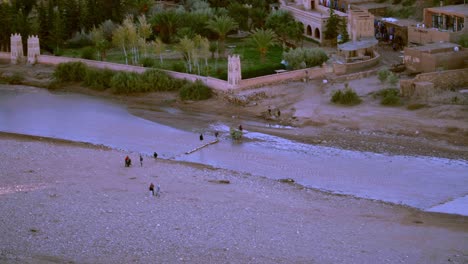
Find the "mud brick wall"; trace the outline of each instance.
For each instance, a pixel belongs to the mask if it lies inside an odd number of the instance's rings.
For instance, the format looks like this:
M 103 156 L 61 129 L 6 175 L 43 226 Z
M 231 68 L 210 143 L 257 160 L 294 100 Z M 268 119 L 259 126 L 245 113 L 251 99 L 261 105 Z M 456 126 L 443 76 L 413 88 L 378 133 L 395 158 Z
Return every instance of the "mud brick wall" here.
M 416 83 L 420 83 L 429 82 L 433 84 L 433 90 L 450 90 L 455 89 L 455 90 L 464 88 L 468 86 L 468 68 L 463 69 L 446 71 L 441 71 L 421 74 L 417 75 L 414 79 L 400 80 L 400 86 L 401 94 L 406 97 L 413 96 L 417 87 Z

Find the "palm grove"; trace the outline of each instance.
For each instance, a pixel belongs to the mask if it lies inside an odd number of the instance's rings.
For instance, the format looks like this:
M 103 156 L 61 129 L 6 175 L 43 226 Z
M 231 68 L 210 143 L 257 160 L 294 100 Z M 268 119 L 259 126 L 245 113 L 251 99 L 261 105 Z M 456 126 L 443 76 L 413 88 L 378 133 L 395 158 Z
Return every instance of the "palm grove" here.
M 272 11 L 270 5 L 278 1 L 272 0 L 217 0 L 195 0 L 175 1 L 176 5 L 168 8 L 149 0 L 16 0 L 0 2 L 0 23 L 3 29 L 0 33 L 0 50 L 7 51 L 9 47 L 10 35 L 17 32 L 23 36 L 38 35 L 41 41 L 41 51 L 60 56 L 69 49 L 80 50 L 82 58 L 112 61 L 109 57 L 109 51 L 118 52 L 123 58 L 123 62 L 128 64 L 150 66 L 168 69 L 163 53 L 169 48 L 177 50 L 183 59 L 183 64 L 172 63 L 170 69 L 204 75 L 211 74 L 221 78 L 226 76 L 214 70 L 213 61 L 225 58 L 227 35 L 238 31 L 250 32 L 250 36 L 242 40 L 243 48 L 238 50 L 243 61 L 256 57 L 263 63 L 253 63 L 252 69 L 247 65 L 243 71 L 243 76 L 256 76 L 269 73 L 281 66 L 280 61 L 285 57 L 291 70 L 319 65 L 328 59 L 321 49 L 300 49 L 303 39 L 303 25 L 294 20 L 291 14 L 285 11 Z M 271 50 L 277 51 L 273 63 L 267 59 Z M 250 57 L 249 51 L 256 55 Z

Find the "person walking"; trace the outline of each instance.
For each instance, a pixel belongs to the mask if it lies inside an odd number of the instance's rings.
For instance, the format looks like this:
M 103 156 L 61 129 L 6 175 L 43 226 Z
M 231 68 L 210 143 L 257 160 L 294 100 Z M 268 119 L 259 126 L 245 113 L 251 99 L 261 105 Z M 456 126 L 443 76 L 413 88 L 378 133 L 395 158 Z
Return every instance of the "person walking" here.
M 127 157 L 126 155 L 125 160 L 125 167 L 130 167 L 131 163 L 131 160 L 128 155 Z
M 160 185 L 158 182 L 156 189 L 155 195 L 156 197 L 160 197 Z
M 141 168 L 143 165 L 143 158 L 141 154 L 140 155 L 140 160 Z
M 155 196 L 154 185 L 152 182 L 149 187 L 149 190 L 152 194 L 152 196 Z
M 199 138 L 201 142 L 202 140 L 203 142 L 204 136 L 203 138 L 203 134 L 200 134 Z
M 155 160 L 156 158 L 157 160 L 158 155 L 157 152 L 154 152 L 153 156 Z
M 242 131 L 243 131 L 243 129 L 242 125 L 239 125 L 239 130 Z

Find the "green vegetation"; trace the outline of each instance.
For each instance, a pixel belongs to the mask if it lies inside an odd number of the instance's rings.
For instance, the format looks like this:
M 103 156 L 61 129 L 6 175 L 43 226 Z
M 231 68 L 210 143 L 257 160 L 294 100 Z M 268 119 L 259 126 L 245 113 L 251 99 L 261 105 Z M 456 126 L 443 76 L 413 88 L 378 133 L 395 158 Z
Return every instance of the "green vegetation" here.
M 382 69 L 380 70 L 379 70 L 377 74 L 378 74 L 378 79 L 382 82 L 380 83 L 384 83 L 387 79 L 387 78 L 390 74 L 390 71 L 387 69 Z
M 407 105 L 406 109 L 407 107 L 407 109 L 412 111 L 413 110 L 417 110 L 423 108 L 427 106 L 426 104 L 419 103 L 416 103 L 412 104 Z
M 468 34 L 463 34 L 460 38 L 458 42 L 458 44 L 465 48 L 468 48 Z
M 16 72 L 11 75 L 12 76 L 7 76 L 3 75 L 3 77 L 0 73 L 0 83 L 4 83 L 14 85 L 20 84 L 23 82 L 24 78 L 23 74 Z
M 110 83 L 112 79 L 115 74 L 115 72 L 107 69 L 103 70 L 96 69 L 92 68 L 87 68 L 85 77 L 83 81 L 84 85 L 91 88 L 95 90 L 105 90 L 111 87 Z
M 192 83 L 187 83 L 183 85 L 179 92 L 179 95 L 182 100 L 203 100 L 211 98 L 212 94 L 212 90 L 204 85 L 201 81 L 197 80 L 196 82 Z
M 237 140 L 238 140 L 242 139 L 243 135 L 243 132 L 238 129 L 232 128 L 231 126 L 230 130 L 230 134 L 232 139 Z
M 87 68 L 88 68 L 84 63 L 80 62 L 71 62 L 69 63 L 62 63 L 57 66 L 53 74 L 54 79 L 58 82 L 60 83 L 69 82 L 80 82 L 84 80 L 86 75 Z
M 383 83 L 387 82 L 389 83 L 391 87 L 396 87 L 397 84 L 399 80 L 398 76 L 392 72 L 391 72 L 387 69 L 381 69 L 383 70 L 379 70 L 377 74 L 378 74 L 378 78 L 381 82 L 383 85 Z
M 333 8 L 329 8 L 329 18 L 325 26 L 324 35 L 325 39 L 329 39 L 330 40 L 335 41 L 339 33 L 340 27 L 340 21 L 341 21 L 338 15 L 336 15 Z
M 288 65 L 287 67 L 291 69 L 299 69 L 313 67 L 322 65 L 322 63 L 328 60 L 328 56 L 326 54 L 322 49 L 316 48 L 309 49 L 307 48 L 297 48 L 284 53 L 284 60 L 287 61 Z
M 379 93 L 375 94 L 382 99 L 381 100 L 380 103 L 385 106 L 399 106 L 402 104 L 399 90 L 395 88 L 386 88 L 388 89 L 383 89 L 377 92 Z
M 169 76 L 165 73 L 156 69 L 150 69 L 141 74 L 130 72 L 115 72 L 107 69 L 103 70 L 91 68 L 80 62 L 73 62 L 71 63 L 63 63 L 58 65 L 54 73 L 55 82 L 51 84 L 50 88 L 58 88 L 61 84 L 69 82 L 82 82 L 83 85 L 93 89 L 102 91 L 109 89 L 114 93 L 119 94 L 144 93 L 146 92 L 169 91 L 179 92 L 180 96 L 182 100 L 204 100 L 212 97 L 212 90 L 204 85 L 199 81 L 194 83 L 190 83 L 184 80 L 174 79 Z
M 346 88 L 342 90 L 338 90 L 334 91 L 331 98 L 331 102 L 337 104 L 346 105 L 351 106 L 360 104 L 362 100 L 352 88 L 346 87 Z

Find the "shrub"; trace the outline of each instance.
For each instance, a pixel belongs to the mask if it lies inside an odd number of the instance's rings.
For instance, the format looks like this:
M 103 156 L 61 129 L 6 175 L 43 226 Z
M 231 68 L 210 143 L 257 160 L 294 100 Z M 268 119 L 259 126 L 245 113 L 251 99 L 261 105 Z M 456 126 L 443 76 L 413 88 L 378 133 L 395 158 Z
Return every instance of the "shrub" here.
M 346 88 L 343 90 L 344 91 L 340 90 L 335 91 L 332 95 L 331 102 L 344 105 L 355 105 L 360 104 L 362 100 L 360 98 L 354 90 L 350 88 Z
M 255 68 L 251 68 L 248 70 L 242 71 L 242 78 L 245 79 L 253 78 L 261 76 L 270 75 L 275 73 L 275 70 L 283 68 L 282 65 L 261 65 L 262 67 Z M 226 78 L 227 80 L 227 76 L 226 74 Z
M 383 89 L 377 92 L 377 96 L 381 97 L 381 101 L 379 102 L 383 105 L 388 106 L 397 106 L 401 105 L 400 91 L 398 89 L 394 88 L 386 88 L 388 89 Z
M 155 65 L 155 60 L 153 58 L 147 57 L 145 57 L 140 60 L 140 61 L 144 68 L 145 67 L 154 67 Z
M 96 56 L 94 48 L 90 47 L 86 47 L 82 49 L 80 58 L 91 60 L 95 60 Z
M 416 104 L 409 104 L 407 107 L 408 110 L 415 110 L 420 109 L 426 107 L 426 105 L 424 104 L 418 103 L 414 103 Z
M 111 70 L 108 69 L 102 70 L 90 68 L 86 71 L 86 75 L 84 79 L 84 85 L 96 90 L 103 90 L 107 89 L 111 87 L 111 82 L 112 78 L 115 74 L 115 72 Z
M 387 80 L 389 84 L 393 87 L 395 87 L 399 80 L 398 76 L 395 74 L 391 72 L 390 73 L 387 77 Z
M 400 92 L 399 89 L 393 88 L 389 88 L 385 89 L 382 89 L 377 92 L 377 96 L 381 97 L 394 96 L 399 96 Z
M 383 69 L 378 71 L 378 79 L 382 82 L 380 83 L 384 83 L 387 79 L 388 75 L 389 77 L 390 71 L 387 69 Z
M 119 72 L 112 77 L 111 82 L 111 88 L 113 93 L 120 94 L 127 94 L 141 91 L 141 84 L 139 76 L 139 74 L 132 72 Z
M 179 92 L 179 96 L 180 96 L 182 100 L 203 100 L 211 98 L 212 94 L 212 90 L 208 87 L 203 84 L 200 80 L 198 80 L 193 83 L 187 83 L 183 85 Z
M 172 70 L 178 72 L 185 72 L 185 64 L 182 62 L 176 62 L 178 63 L 174 63 L 172 66 Z
M 403 0 L 402 3 L 403 6 L 410 6 L 414 5 L 415 1 L 416 0 Z
M 24 77 L 22 73 L 15 72 L 10 76 L 1 76 L 1 73 L 0 76 L 1 77 L 0 79 L 5 83 L 15 85 L 23 83 Z
M 66 63 L 60 63 L 55 70 L 53 74 L 53 76 L 57 82 L 79 82 L 83 81 L 86 75 L 87 67 L 84 63 L 80 62 L 70 62 Z
M 234 128 L 230 128 L 230 132 L 231 138 L 235 140 L 239 140 L 242 139 L 243 133 L 243 132 L 239 130 Z
M 67 42 L 67 47 L 70 48 L 74 49 L 93 45 L 92 39 L 91 39 L 90 35 L 85 33 L 83 29 L 82 31 L 75 33 L 73 37 L 69 40 Z
M 381 99 L 381 104 L 387 106 L 397 106 L 401 105 L 401 101 L 400 97 L 393 94 L 389 94 Z
M 312 67 L 321 65 L 328 60 L 328 56 L 326 54 L 322 49 L 316 48 L 296 48 L 284 53 L 283 55 L 284 59 L 288 64 L 288 68 L 295 69 L 293 70 Z
M 464 35 L 460 36 L 460 40 L 459 38 L 458 44 L 465 48 L 468 48 L 468 34 L 462 34 Z

